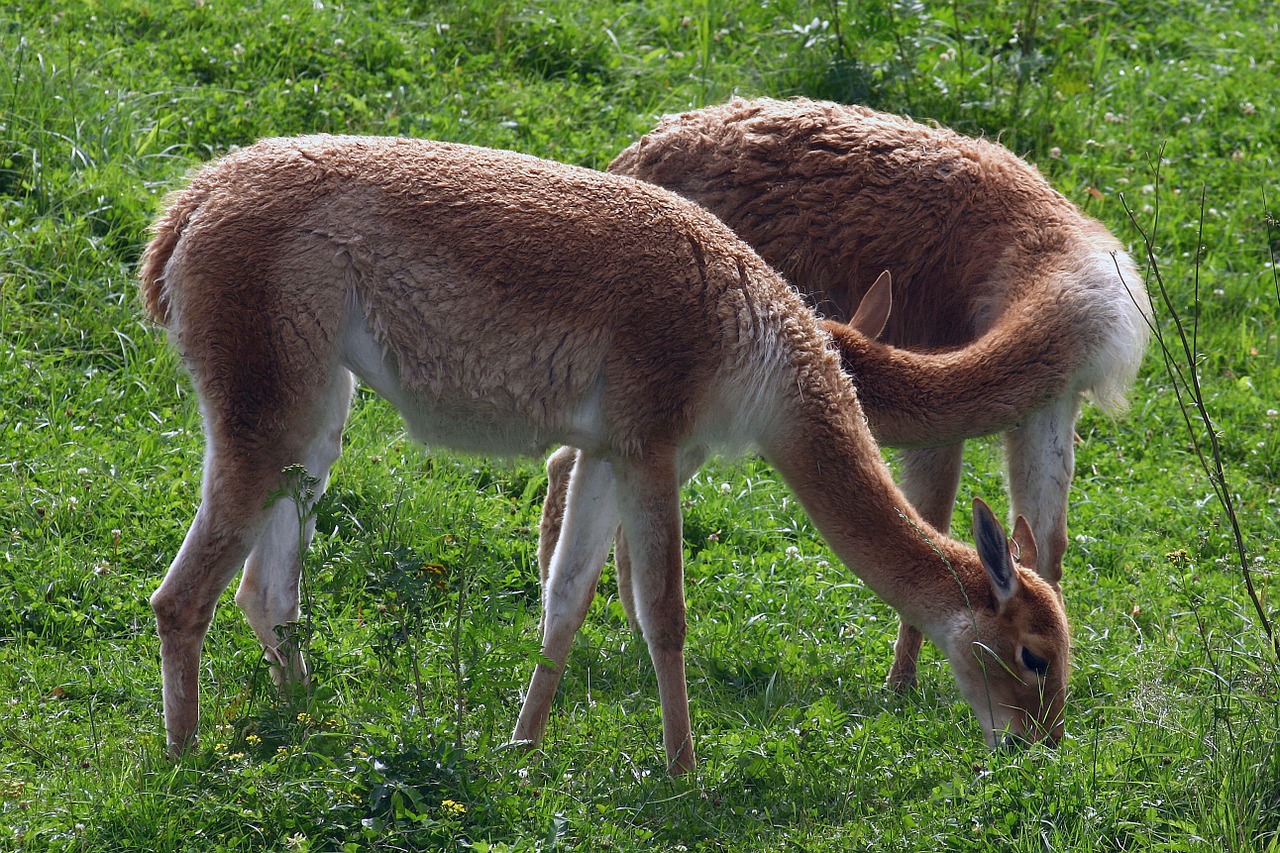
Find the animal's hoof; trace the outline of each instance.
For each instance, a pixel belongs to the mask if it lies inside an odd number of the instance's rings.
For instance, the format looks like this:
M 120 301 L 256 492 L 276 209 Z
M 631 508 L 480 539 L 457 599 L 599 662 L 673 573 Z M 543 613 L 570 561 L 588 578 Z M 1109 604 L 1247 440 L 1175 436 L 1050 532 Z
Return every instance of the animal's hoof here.
M 904 693 L 914 689 L 917 685 L 917 678 L 915 672 L 891 672 L 886 679 L 885 686 L 890 690 L 896 693 Z
M 512 739 L 503 745 L 502 749 L 525 752 L 532 752 L 538 749 L 538 743 L 532 739 Z

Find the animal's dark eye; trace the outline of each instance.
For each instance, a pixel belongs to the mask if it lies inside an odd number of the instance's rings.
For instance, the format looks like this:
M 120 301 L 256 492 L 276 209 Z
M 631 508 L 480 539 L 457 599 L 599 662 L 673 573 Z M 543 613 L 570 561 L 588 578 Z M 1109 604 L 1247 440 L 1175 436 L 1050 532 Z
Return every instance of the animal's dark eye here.
M 1047 674 L 1049 664 L 1048 660 L 1037 655 L 1024 646 L 1021 652 L 1021 658 L 1024 665 L 1031 670 L 1038 676 L 1043 677 Z

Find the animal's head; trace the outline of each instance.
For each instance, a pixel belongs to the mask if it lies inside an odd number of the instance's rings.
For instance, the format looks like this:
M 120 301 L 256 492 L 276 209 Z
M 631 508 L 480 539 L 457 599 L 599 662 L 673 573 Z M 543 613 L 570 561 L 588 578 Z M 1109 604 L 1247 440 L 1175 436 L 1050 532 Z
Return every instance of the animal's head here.
M 1058 589 L 1019 563 L 1035 567 L 1037 550 L 1029 526 L 1021 516 L 1015 526 L 1012 545 L 988 505 L 975 498 L 973 520 L 975 547 L 986 574 L 987 588 L 977 594 L 969 587 L 969 613 L 956 619 L 943 643 L 961 690 L 978 717 L 989 747 L 1013 747 L 1041 741 L 1054 746 L 1064 734 L 1064 713 L 1069 667 L 1070 635 Z

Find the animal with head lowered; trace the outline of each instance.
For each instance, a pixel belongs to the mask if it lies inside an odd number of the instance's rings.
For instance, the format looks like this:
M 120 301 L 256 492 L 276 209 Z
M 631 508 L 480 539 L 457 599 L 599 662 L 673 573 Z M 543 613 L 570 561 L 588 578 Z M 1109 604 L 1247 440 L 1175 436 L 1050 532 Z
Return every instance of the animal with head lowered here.
M 161 643 L 165 724 L 171 747 L 181 751 L 197 734 L 200 651 L 219 595 L 243 566 L 237 599 L 281 682 L 306 678 L 305 662 L 273 629 L 298 618 L 299 547 L 314 531 L 293 501 L 317 498 L 338 455 L 355 375 L 392 403 L 421 442 L 489 454 L 538 454 L 561 442 L 579 449 L 548 579 L 542 653 L 514 730 L 516 741 L 540 741 L 560 674 L 619 524 L 630 544 L 636 612 L 657 674 L 667 763 L 674 773 L 694 767 L 683 653 L 686 627 L 678 488 L 709 450 L 756 447 L 780 473 L 837 555 L 878 594 L 942 647 L 988 741 L 1056 739 L 1061 734 L 1070 644 L 1065 616 L 1054 589 L 1015 561 L 999 523 L 982 504 L 976 514 L 977 552 L 931 529 L 896 488 L 861 415 L 853 385 L 812 312 L 780 277 L 715 217 L 676 195 L 639 181 L 489 149 L 408 139 L 314 136 L 267 140 L 225 156 L 196 173 L 160 216 L 140 264 L 141 292 L 149 315 L 167 328 L 198 394 L 206 438 L 201 505 L 165 578 L 152 597 Z M 289 467 L 300 463 L 320 483 L 315 495 L 280 498 Z
M 656 129 L 620 153 L 609 170 L 655 183 L 699 203 L 722 219 L 826 316 L 848 321 L 874 281 L 887 269 L 893 279 L 893 308 L 879 344 L 837 322 L 829 323 L 875 438 L 902 450 L 902 488 L 913 505 L 937 530 L 948 531 L 960 479 L 963 443 L 967 438 L 1003 432 L 1011 513 L 1028 518 L 1039 546 L 1035 569 L 1058 588 L 1067 544 L 1067 507 L 1074 466 L 1074 429 L 1084 397 L 1111 413 L 1122 408 L 1147 346 L 1150 308 L 1141 277 L 1119 241 L 1049 185 L 1037 169 L 998 144 L 862 107 L 804 100 L 737 100 L 662 119 Z M 903 622 L 888 682 L 897 688 L 914 684 L 922 635 Z M 571 453 L 566 450 L 548 463 L 552 481 L 541 538 L 554 542 Z M 629 608 L 626 551 L 619 546 L 617 558 L 622 603 Z

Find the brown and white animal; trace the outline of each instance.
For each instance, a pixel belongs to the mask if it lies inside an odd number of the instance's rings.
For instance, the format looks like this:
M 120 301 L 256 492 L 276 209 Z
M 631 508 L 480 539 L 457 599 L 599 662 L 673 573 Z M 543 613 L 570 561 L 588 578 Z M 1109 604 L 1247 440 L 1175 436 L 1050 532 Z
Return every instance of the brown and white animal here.
M 1062 733 L 1070 638 L 1064 613 L 1054 589 L 1014 561 L 1000 526 L 983 504 L 975 512 L 977 552 L 930 529 L 893 484 L 829 341 L 797 294 L 726 227 L 699 207 L 652 185 L 507 152 L 409 139 L 317 136 L 266 140 L 209 164 L 169 201 L 140 263 L 141 292 L 149 315 L 167 328 L 199 395 L 207 442 L 201 505 L 176 558 L 152 599 L 161 638 L 165 723 L 170 745 L 180 751 L 197 735 L 200 649 L 220 593 L 243 566 L 237 599 L 282 681 L 306 677 L 299 652 L 281 646 L 274 627 L 298 618 L 299 541 L 310 537 L 290 499 L 267 502 L 282 486 L 286 466 L 300 462 L 323 485 L 338 453 L 355 374 L 398 408 L 413 435 L 426 443 L 485 453 L 532 454 L 562 442 L 580 449 L 568 489 L 563 529 L 550 566 L 543 653 L 554 666 L 537 665 L 514 732 L 516 741 L 539 741 L 564 663 L 619 523 L 630 542 L 637 614 L 657 673 L 667 762 L 674 773 L 694 767 L 682 649 L 686 632 L 678 488 L 705 449 L 756 446 L 781 473 L 836 553 L 881 596 L 942 647 L 990 745 L 1007 739 L 1054 740 Z
M 697 202 L 721 218 L 824 314 L 845 321 L 883 270 L 891 271 L 896 294 L 881 345 L 828 322 L 876 439 L 902 451 L 902 486 L 911 503 L 937 530 L 948 531 L 959 483 L 964 439 L 1003 432 L 1012 515 L 1029 518 L 1038 546 L 1037 572 L 1057 589 L 1067 542 L 1067 506 L 1074 465 L 1073 429 L 1085 396 L 1110 413 L 1122 408 L 1147 346 L 1149 305 L 1141 277 L 1119 241 L 1050 186 L 1034 167 L 997 144 L 862 107 L 802 100 L 739 100 L 662 119 L 657 128 L 618 155 L 609 170 L 655 183 Z M 903 621 L 888 681 L 895 688 L 914 684 L 922 635 Z M 541 536 L 553 543 L 572 450 L 562 450 L 548 462 L 551 483 Z M 622 603 L 628 608 L 626 548 L 616 549 Z

